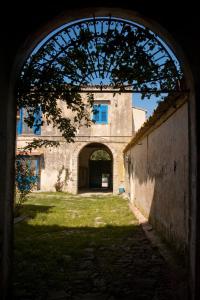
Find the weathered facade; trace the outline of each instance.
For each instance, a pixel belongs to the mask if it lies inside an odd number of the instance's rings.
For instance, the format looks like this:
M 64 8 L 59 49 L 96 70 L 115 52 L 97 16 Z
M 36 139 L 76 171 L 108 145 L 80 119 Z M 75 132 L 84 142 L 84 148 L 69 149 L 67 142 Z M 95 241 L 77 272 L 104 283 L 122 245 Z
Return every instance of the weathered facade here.
M 63 190 L 73 193 L 78 193 L 78 187 L 88 189 L 90 188 L 89 178 L 91 173 L 90 155 L 96 150 L 103 149 L 111 154 L 111 164 L 110 171 L 111 183 L 110 187 L 116 195 L 120 188 L 124 188 L 124 174 L 123 151 L 130 139 L 144 122 L 146 117 L 146 111 L 132 107 L 132 95 L 128 93 L 114 96 L 110 93 L 96 93 L 94 96 L 94 105 L 107 109 L 102 114 L 102 120 L 99 114 L 100 119 L 89 127 L 83 126 L 78 129 L 76 138 L 74 143 L 67 143 L 62 137 L 58 129 L 46 125 L 41 128 L 40 138 L 57 140 L 61 145 L 57 148 L 43 148 L 31 153 L 31 157 L 35 162 L 39 179 L 38 189 L 42 191 L 55 191 L 55 185 L 58 179 L 59 173 L 63 184 Z M 33 139 L 35 135 L 29 133 L 23 132 L 17 138 L 17 149 L 21 148 Z M 66 107 L 62 104 L 62 109 L 65 115 L 69 115 L 71 112 L 67 111 Z M 92 119 L 92 111 L 91 116 Z
M 162 235 L 165 239 L 174 244 L 178 251 L 184 253 L 188 246 L 188 238 L 189 190 L 189 157 L 188 134 L 188 105 L 186 96 L 174 100 L 174 107 L 166 107 L 163 102 L 163 111 L 154 115 L 152 119 L 148 121 L 127 146 L 124 152 L 124 156 L 126 169 L 126 189 L 132 205 L 136 206 L 150 222 Z
M 13 229 L 13 211 L 14 177 L 16 113 L 15 83 L 20 73 L 20 67 L 38 42 L 54 29 L 72 20 L 94 15 L 114 15 L 119 17 L 133 20 L 147 26 L 161 36 L 171 47 L 182 62 L 186 83 L 186 87 L 189 91 L 188 110 L 189 119 L 188 123 L 189 139 L 189 216 L 188 220 L 189 226 L 189 250 L 187 254 L 188 264 L 188 279 L 190 290 L 190 299 L 200 299 L 200 258 L 199 254 L 200 248 L 200 203 L 199 199 L 200 189 L 200 180 L 199 171 L 200 167 L 199 150 L 199 115 L 200 107 L 199 103 L 200 91 L 200 63 L 199 58 L 200 44 L 198 39 L 199 33 L 198 3 L 193 1 L 187 5 L 182 5 L 180 11 L 180 5 L 174 5 L 174 1 L 169 1 L 163 5 L 158 6 L 158 2 L 138 1 L 124 1 L 119 4 L 114 1 L 92 1 L 88 0 L 81 3 L 73 2 L 48 3 L 42 2 L 32 5 L 31 9 L 20 2 L 12 3 L 12 10 L 9 2 L 4 3 L 5 10 L 2 9 L 2 38 L 3 42 L 0 48 L 1 55 L 0 82 L 1 107 L 0 112 L 1 151 L 0 160 L 1 167 L 0 172 L 0 196 L 1 200 L 0 204 L 1 220 L 0 226 L 1 242 L 1 292 L 2 299 L 11 299 L 11 293 Z M 8 12 L 9 14 L 9 25 L 8 22 Z

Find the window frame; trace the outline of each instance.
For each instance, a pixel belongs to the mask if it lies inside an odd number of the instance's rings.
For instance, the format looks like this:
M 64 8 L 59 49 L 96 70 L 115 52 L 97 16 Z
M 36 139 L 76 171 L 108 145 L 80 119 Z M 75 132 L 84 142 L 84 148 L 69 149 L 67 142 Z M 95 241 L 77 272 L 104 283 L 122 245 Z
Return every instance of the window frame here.
M 26 162 L 28 162 L 28 169 L 29 167 L 31 171 L 31 161 L 35 162 L 34 163 L 35 173 L 34 177 L 37 177 L 36 185 L 36 189 L 39 190 L 40 190 L 41 173 L 41 156 L 39 155 L 34 155 L 22 154 L 18 154 L 15 160 L 20 162 L 20 158 L 21 158 Z
M 24 118 L 26 112 L 25 108 L 20 108 L 19 111 L 19 117 L 17 121 L 17 134 L 20 135 L 37 135 L 41 135 L 41 126 L 38 127 L 37 124 L 37 122 L 39 118 L 42 119 L 42 112 L 40 107 L 39 109 L 37 110 L 39 111 L 34 113 L 34 117 L 35 119 L 34 124 L 32 128 L 29 127 L 32 132 L 24 132 L 24 129 L 29 126 L 25 123 Z
M 99 112 L 95 114 L 94 111 L 93 114 L 92 119 L 95 123 L 96 124 L 108 124 L 108 104 L 106 103 L 107 104 L 101 103 L 97 104 L 94 104 L 93 107 L 93 111 L 95 110 L 96 110 Z M 105 119 L 102 117 L 105 112 Z M 98 120 L 96 117 L 98 114 Z

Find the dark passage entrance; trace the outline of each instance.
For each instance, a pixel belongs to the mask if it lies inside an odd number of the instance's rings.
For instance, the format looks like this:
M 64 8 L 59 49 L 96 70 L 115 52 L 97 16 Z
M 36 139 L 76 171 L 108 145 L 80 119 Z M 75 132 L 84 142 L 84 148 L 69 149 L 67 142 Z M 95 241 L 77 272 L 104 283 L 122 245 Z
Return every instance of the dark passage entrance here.
M 88 190 L 94 190 L 98 189 L 98 191 L 112 191 L 113 183 L 113 161 L 112 154 L 108 147 L 102 144 L 98 143 L 93 143 L 84 147 L 81 151 L 79 155 L 79 175 L 78 182 L 79 190 L 81 189 L 83 192 L 83 189 Z
M 89 163 L 89 172 L 90 170 L 89 177 L 89 187 L 92 188 L 112 188 L 112 161 L 110 160 L 90 160 Z

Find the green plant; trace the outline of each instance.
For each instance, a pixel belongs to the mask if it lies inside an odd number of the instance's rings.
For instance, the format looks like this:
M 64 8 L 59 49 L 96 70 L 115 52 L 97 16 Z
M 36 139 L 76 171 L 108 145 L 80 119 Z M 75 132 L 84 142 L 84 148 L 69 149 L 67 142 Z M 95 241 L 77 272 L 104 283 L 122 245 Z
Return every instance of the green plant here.
M 64 184 L 64 181 L 62 179 L 62 174 L 64 170 L 64 166 L 63 165 L 61 169 L 60 169 L 58 173 L 57 180 L 54 186 L 57 192 L 62 192 Z
M 94 151 L 91 156 L 90 159 L 93 160 L 111 160 L 111 158 L 108 152 L 102 149 L 100 149 L 95 151 Z
M 30 160 L 25 157 L 19 155 L 16 157 L 15 172 L 15 178 L 16 194 L 15 211 L 15 215 L 19 215 L 23 204 L 27 199 L 27 197 L 31 192 L 36 185 L 38 179 L 36 175 L 34 174 L 34 170 L 31 166 L 31 164 Z
M 150 99 L 152 95 L 159 97 L 163 91 L 179 91 L 183 84 L 183 74 L 178 62 L 169 51 L 168 46 L 161 42 L 160 37 L 155 34 L 148 29 L 121 19 L 98 20 L 93 19 L 72 24 L 68 24 L 52 34 L 51 38 L 47 36 L 38 49 L 32 52 L 23 66 L 16 85 L 17 101 L 18 108 L 25 108 L 28 116 L 23 120 L 31 129 L 34 125 L 38 129 L 45 124 L 57 127 L 67 142 L 73 142 L 78 129 L 82 126 L 90 126 L 93 122 L 91 121 L 90 110 L 93 106 L 95 89 L 91 90 L 90 86 L 97 86 L 101 92 L 104 85 L 112 87 L 114 94 L 124 92 L 131 88 L 141 92 L 141 98 L 146 97 Z M 35 139 L 25 148 L 29 150 L 44 146 L 50 147 L 59 145 L 59 141 L 44 139 Z M 74 113 L 69 117 L 63 115 L 63 111 L 59 105 L 58 100 Z M 68 34 L 69 41 L 65 40 L 66 32 L 74 32 L 73 38 Z M 44 117 L 36 120 L 34 116 L 40 111 Z M 84 87 L 89 87 L 86 97 L 81 94 L 87 91 Z M 113 24 L 108 26 L 105 24 Z

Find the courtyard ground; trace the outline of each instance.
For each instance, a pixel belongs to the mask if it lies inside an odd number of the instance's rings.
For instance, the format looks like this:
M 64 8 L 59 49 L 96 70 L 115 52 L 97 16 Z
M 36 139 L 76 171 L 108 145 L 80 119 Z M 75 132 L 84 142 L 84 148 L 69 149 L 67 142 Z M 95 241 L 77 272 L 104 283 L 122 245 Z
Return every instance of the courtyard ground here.
M 14 299 L 61 300 L 67 299 L 82 300 L 160 300 L 179 299 L 176 290 L 176 277 L 155 246 L 152 246 L 150 242 L 146 237 L 141 227 L 128 206 L 128 201 L 118 196 L 106 195 L 100 195 L 76 196 L 65 193 L 33 193 L 24 205 L 22 213 L 26 218 L 21 222 L 15 224 L 15 244 Z

